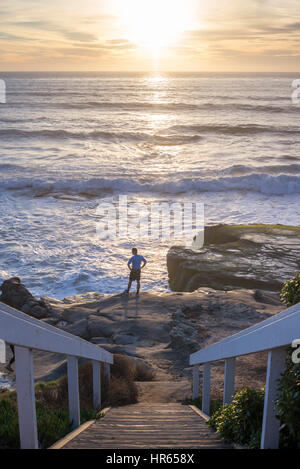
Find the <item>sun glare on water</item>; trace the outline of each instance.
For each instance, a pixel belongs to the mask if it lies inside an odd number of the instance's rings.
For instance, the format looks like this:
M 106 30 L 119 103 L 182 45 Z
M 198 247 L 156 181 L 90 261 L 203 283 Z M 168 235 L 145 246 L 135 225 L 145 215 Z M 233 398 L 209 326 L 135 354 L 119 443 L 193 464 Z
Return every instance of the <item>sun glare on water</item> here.
M 162 48 L 176 44 L 183 32 L 189 28 L 192 21 L 194 0 L 118 0 L 118 13 L 125 29 L 128 39 L 142 47 L 148 49 L 154 56 L 160 54 Z

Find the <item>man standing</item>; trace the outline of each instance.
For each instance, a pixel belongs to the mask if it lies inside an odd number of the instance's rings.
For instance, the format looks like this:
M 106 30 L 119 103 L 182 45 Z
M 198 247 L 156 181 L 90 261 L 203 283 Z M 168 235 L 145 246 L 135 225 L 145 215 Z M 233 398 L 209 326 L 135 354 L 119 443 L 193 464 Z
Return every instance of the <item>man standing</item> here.
M 128 262 L 128 267 L 130 271 L 130 274 L 128 286 L 127 291 L 126 289 L 124 293 L 128 295 L 133 281 L 137 281 L 137 290 L 136 295 L 139 295 L 140 287 L 140 283 L 141 271 L 145 266 L 147 263 L 146 259 L 142 256 L 138 255 L 138 251 L 136 247 L 131 250 L 133 255 Z

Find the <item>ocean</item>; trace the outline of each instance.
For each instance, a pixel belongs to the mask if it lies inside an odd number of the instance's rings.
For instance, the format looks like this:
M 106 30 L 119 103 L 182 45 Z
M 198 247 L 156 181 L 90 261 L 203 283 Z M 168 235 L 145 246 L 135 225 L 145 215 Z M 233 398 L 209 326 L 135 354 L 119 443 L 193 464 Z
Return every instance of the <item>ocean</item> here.
M 36 296 L 48 295 L 59 298 L 90 291 L 105 293 L 121 292 L 126 287 L 128 274 L 126 263 L 131 254 L 131 246 L 136 245 L 149 262 L 143 276 L 143 290 L 169 291 L 165 256 L 170 246 L 181 243 L 177 240 L 120 238 L 100 239 L 96 231 L 98 203 L 116 201 L 120 195 L 127 195 L 131 203 L 152 203 L 195 202 L 205 204 L 205 224 L 224 223 L 276 223 L 300 225 L 300 105 L 291 103 L 292 81 L 300 77 L 292 74 L 189 74 L 45 73 L 0 73 L 0 79 L 6 80 L 7 104 L 0 104 L 0 199 L 1 221 L 0 253 L 1 257 L 0 280 L 17 275 Z

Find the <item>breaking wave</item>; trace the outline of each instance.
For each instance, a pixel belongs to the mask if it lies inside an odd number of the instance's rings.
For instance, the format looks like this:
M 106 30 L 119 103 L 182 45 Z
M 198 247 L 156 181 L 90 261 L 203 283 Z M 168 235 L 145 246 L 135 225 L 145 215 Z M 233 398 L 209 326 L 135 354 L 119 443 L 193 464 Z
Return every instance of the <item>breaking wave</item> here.
M 99 197 L 106 193 L 132 193 L 136 192 L 168 194 L 173 194 L 197 192 L 217 192 L 240 191 L 248 191 L 271 195 L 300 194 L 300 176 L 281 174 L 276 176 L 262 173 L 253 173 L 253 174 L 242 176 L 224 176 L 216 178 L 187 178 L 180 180 L 157 180 L 153 181 L 145 180 L 134 181 L 129 178 L 93 178 L 86 180 L 79 179 L 50 181 L 43 181 L 31 178 L 15 179 L 3 179 L 0 185 L 7 190 L 23 190 L 30 191 L 34 197 L 39 197 L 57 194 L 76 194 L 85 195 L 91 197 Z

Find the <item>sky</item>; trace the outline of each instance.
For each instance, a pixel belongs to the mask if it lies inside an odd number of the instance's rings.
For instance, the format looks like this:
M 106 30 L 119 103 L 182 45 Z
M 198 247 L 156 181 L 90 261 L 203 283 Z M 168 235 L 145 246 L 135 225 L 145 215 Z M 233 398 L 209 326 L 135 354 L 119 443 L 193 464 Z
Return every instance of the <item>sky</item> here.
M 300 72 L 300 0 L 83 0 L 0 0 L 0 71 L 144 71 L 159 70 L 163 71 L 244 72 Z

